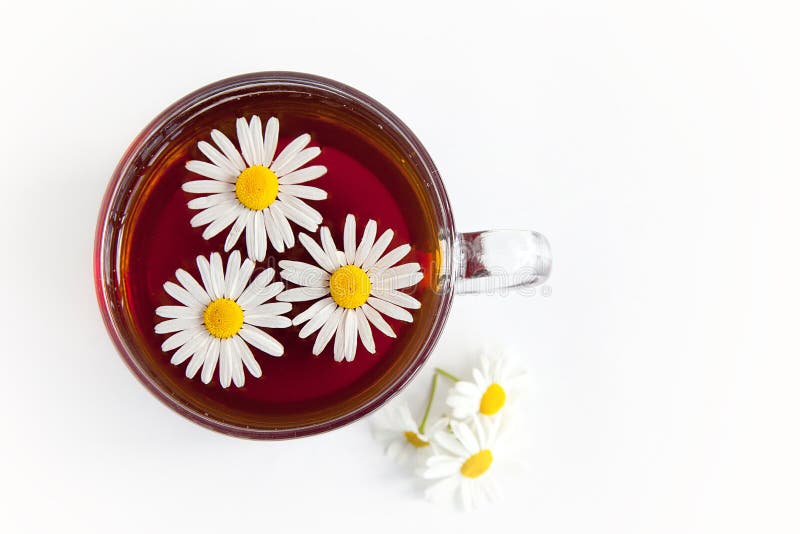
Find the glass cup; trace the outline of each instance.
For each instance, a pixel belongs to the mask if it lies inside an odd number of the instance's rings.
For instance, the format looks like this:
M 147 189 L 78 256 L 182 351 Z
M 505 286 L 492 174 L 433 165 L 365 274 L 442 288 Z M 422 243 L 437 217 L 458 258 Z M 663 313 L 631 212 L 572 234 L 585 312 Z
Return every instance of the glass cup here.
M 424 364 L 442 333 L 454 295 L 472 293 L 496 293 L 515 288 L 528 288 L 541 284 L 548 278 L 551 267 L 551 254 L 548 242 L 541 234 L 526 230 L 496 230 L 466 233 L 457 233 L 446 190 L 430 156 L 417 138 L 402 121 L 382 105 L 361 92 L 338 82 L 312 75 L 288 72 L 265 72 L 244 75 L 217 82 L 186 96 L 165 110 L 144 129 L 128 148 L 112 176 L 100 211 L 95 240 L 94 267 L 96 293 L 106 327 L 121 356 L 131 370 L 154 395 L 177 412 L 204 426 L 229 435 L 258 439 L 282 439 L 314 434 L 336 428 L 362 417 L 379 407 L 404 387 Z M 159 154 L 163 146 L 199 114 L 223 102 L 265 94 L 289 94 L 348 114 L 348 120 L 373 128 L 378 124 L 383 142 L 396 154 L 403 154 L 427 193 L 439 246 L 431 289 L 437 294 L 430 302 L 434 307 L 427 324 L 414 326 L 422 333 L 415 351 L 360 394 L 307 418 L 293 418 L 250 424 L 231 422 L 223 414 L 211 412 L 175 395 L 146 364 L 123 312 L 126 304 L 121 292 L 120 248 L 132 200 L 142 186 L 142 172 Z

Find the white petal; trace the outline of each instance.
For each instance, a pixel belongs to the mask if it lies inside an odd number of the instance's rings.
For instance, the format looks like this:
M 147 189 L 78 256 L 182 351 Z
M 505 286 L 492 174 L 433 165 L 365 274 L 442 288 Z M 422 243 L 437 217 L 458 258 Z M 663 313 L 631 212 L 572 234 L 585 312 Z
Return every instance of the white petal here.
M 255 326 L 267 328 L 286 328 L 292 326 L 292 322 L 288 317 L 265 314 L 248 314 L 245 318 L 245 323 Z
M 296 210 L 299 211 L 309 219 L 313 220 L 315 224 L 319 225 L 322 221 L 322 215 L 315 209 L 310 206 L 304 201 L 292 195 L 283 194 L 279 192 L 278 199 L 291 206 Z
M 239 332 L 240 336 L 251 345 L 272 356 L 278 357 L 283 355 L 284 351 L 283 345 L 279 343 L 276 339 L 259 329 L 249 325 L 244 324 Z
M 196 259 L 196 263 L 198 267 L 205 290 L 213 301 L 221 297 L 221 294 L 216 294 L 211 275 L 211 270 L 209 260 L 204 256 L 198 256 Z
M 203 310 L 206 306 L 200 302 L 185 289 L 177 284 L 168 281 L 164 285 L 165 291 L 172 297 L 188 307 Z
M 301 151 L 284 164 L 279 171 L 275 171 L 278 176 L 283 176 L 296 170 L 315 158 L 321 153 L 321 149 L 317 147 L 310 147 Z
M 190 361 L 185 370 L 185 376 L 190 379 L 194 378 L 195 375 L 202 365 L 204 360 L 203 353 L 196 352 Z
M 374 341 L 369 323 L 361 307 L 355 309 L 357 320 L 357 326 L 358 334 L 364 347 L 366 348 L 368 352 L 375 354 L 376 350 Z
M 270 167 L 272 166 L 273 159 L 275 155 L 279 132 L 279 120 L 275 117 L 271 117 L 267 122 L 263 140 L 264 148 L 264 154 L 263 158 L 265 166 Z
M 168 352 L 188 342 L 197 335 L 205 332 L 205 329 L 201 327 L 196 327 L 177 332 L 164 341 L 161 346 L 162 351 Z
M 246 312 L 261 305 L 265 302 L 280 294 L 284 288 L 284 284 L 281 282 L 276 282 L 261 289 L 245 301 L 240 298 L 239 302 L 242 309 Z
M 223 153 L 233 165 L 240 174 L 246 167 L 245 163 L 240 154 L 228 137 L 218 130 L 214 129 L 211 133 L 211 138 L 216 143 Z
M 241 265 L 241 256 L 238 250 L 230 254 L 228 258 L 227 265 L 225 270 L 223 296 L 229 298 L 234 287 Z
M 230 231 L 227 237 L 224 245 L 224 249 L 226 252 L 230 251 L 237 242 L 242 232 L 245 228 L 247 223 L 249 210 L 242 210 L 239 214 Z
M 416 299 L 407 294 L 394 290 L 380 290 L 372 289 L 371 294 L 380 299 L 405 308 L 414 309 L 418 309 L 421 307 L 421 303 Z
M 333 312 L 320 330 L 312 349 L 312 354 L 319 355 L 328 343 L 335 332 L 342 317 L 344 310 L 343 308 L 337 307 L 337 309 Z
M 176 277 L 183 287 L 200 303 L 204 306 L 208 305 L 211 299 L 207 292 L 189 273 L 182 269 L 178 269 L 176 272 Z
M 380 271 L 391 267 L 399 261 L 409 253 L 411 249 L 410 245 L 406 244 L 397 247 L 384 256 L 373 265 L 370 270 Z
M 373 325 L 380 331 L 386 335 L 393 338 L 397 337 L 395 333 L 391 327 L 375 309 L 368 304 L 363 304 L 361 308 L 369 322 Z
M 224 340 L 230 348 L 231 360 L 231 373 L 233 382 L 236 387 L 240 388 L 244 386 L 245 380 L 243 365 L 242 356 L 238 351 L 238 345 L 231 339 Z M 238 336 L 236 336 L 237 340 Z
M 241 148 L 242 155 L 248 167 L 255 165 L 255 160 L 253 157 L 253 142 L 250 136 L 250 127 L 247 123 L 247 119 L 240 117 L 236 121 L 236 135 L 239 139 L 239 148 Z
M 260 366 L 256 360 L 249 347 L 240 336 L 236 335 L 230 339 L 236 344 L 238 354 L 240 355 L 242 361 L 250 374 L 256 378 L 262 377 L 262 371 Z
M 250 126 L 250 132 L 251 146 L 252 148 L 254 165 L 265 165 L 264 160 L 264 151 L 263 132 L 261 120 L 259 116 L 255 115 L 251 117 Z
M 347 312 L 348 310 L 345 309 L 340 320 L 339 321 L 335 332 L 334 343 L 334 361 L 339 362 L 343 361 L 345 356 L 344 351 L 346 338 L 345 333 L 345 327 Z
M 279 295 L 278 294 L 277 300 L 284 302 L 299 302 L 317 299 L 329 295 L 329 288 L 325 287 L 298 287 L 285 291 Z
M 385 251 L 392 239 L 394 234 L 393 230 L 388 229 L 380 236 L 371 249 L 361 266 L 366 271 L 370 270 L 375 263 Z
M 444 430 L 436 433 L 434 437 L 434 441 L 438 446 L 456 456 L 457 457 L 468 457 L 470 454 L 465 448 L 463 444 L 451 433 L 448 431 Z M 429 464 L 432 461 L 428 460 Z
M 277 202 L 271 205 L 268 210 L 273 218 L 285 244 L 287 249 L 294 247 L 295 241 L 294 234 L 288 220 L 281 209 L 281 203 Z
M 480 449 L 478 441 L 473 433 L 465 423 L 460 422 L 456 422 L 451 425 L 454 434 L 458 441 L 462 444 L 469 454 L 476 454 Z
M 312 318 L 313 317 L 324 308 L 334 301 L 331 297 L 327 297 L 316 302 L 304 311 L 293 318 L 293 325 L 299 325 Z M 332 307 L 331 313 L 333 309 Z
M 257 258 L 257 252 L 255 240 L 256 238 L 256 230 L 255 211 L 248 211 L 245 234 L 246 240 L 246 246 L 249 258 L 258 261 L 262 261 Z
M 207 240 L 213 238 L 238 219 L 243 210 L 242 206 L 234 204 L 234 207 L 218 217 L 208 225 L 202 234 L 202 237 Z
M 290 269 L 281 271 L 281 277 L 286 280 L 300 286 L 309 287 L 329 287 L 329 283 L 330 275 L 325 271 L 314 266 L 308 266 L 313 268 L 299 269 Z
M 249 259 L 245 259 L 238 271 L 237 275 L 231 286 L 227 289 L 229 298 L 235 301 L 239 298 L 247 284 L 254 270 L 255 266 L 254 262 Z
M 210 270 L 211 292 L 215 299 L 222 298 L 224 295 L 225 284 L 224 279 L 224 270 L 220 254 L 215 252 L 211 254 L 210 261 Z
M 176 318 L 193 317 L 198 318 L 202 317 L 202 313 L 198 309 L 194 309 L 184 306 L 159 306 L 156 310 L 156 314 L 160 317 L 169 319 Z
M 332 315 L 337 310 L 338 306 L 332 299 L 324 299 L 312 306 L 313 308 L 321 303 L 326 303 L 317 309 L 311 318 L 300 331 L 298 335 L 301 339 L 306 338 L 323 326 Z M 297 325 L 304 321 L 295 322 Z
M 221 346 L 219 364 L 219 375 L 220 383 L 223 388 L 226 388 L 230 386 L 233 370 L 233 361 L 234 357 L 233 350 L 233 345 L 231 344 L 229 339 L 221 339 Z
M 281 211 L 287 218 L 289 220 L 294 222 L 303 228 L 311 232 L 316 232 L 319 223 L 307 213 L 292 206 L 280 199 L 280 193 L 279 196 L 279 202 L 273 203 L 273 206 L 280 205 Z
M 453 391 L 461 394 L 467 396 L 479 396 L 482 394 L 482 390 L 475 384 L 471 382 L 465 381 L 458 381 L 453 387 Z
M 264 219 L 264 215 L 262 211 L 255 212 L 254 225 L 254 234 L 255 258 L 258 262 L 263 261 L 266 255 L 267 245 L 267 234 Z
M 278 254 L 284 252 L 284 248 L 283 237 L 269 209 L 268 208 L 258 213 L 262 215 L 264 222 L 266 232 L 273 247 Z
M 196 180 L 187 182 L 182 185 L 183 190 L 188 193 L 206 194 L 211 193 L 233 192 L 236 188 L 233 184 L 221 181 L 213 180 Z
M 257 275 L 255 279 L 250 284 L 240 295 L 237 300 L 237 304 L 244 309 L 257 305 L 256 303 L 261 299 L 262 291 L 266 286 L 274 277 L 275 272 L 273 268 L 268 268 Z
M 249 125 L 244 117 L 241 117 L 236 120 L 236 127 L 237 135 L 242 154 L 248 166 L 252 166 L 256 164 L 254 162 L 252 142 Z
M 306 249 L 319 266 L 330 273 L 333 272 L 336 268 L 330 258 L 314 240 L 304 233 L 300 233 L 298 237 L 301 243 Z
M 285 284 L 282 282 L 275 282 L 265 287 L 259 294 L 259 298 L 257 301 L 258 305 L 260 305 L 267 300 L 271 299 L 279 294 L 284 290 Z
M 361 240 L 356 250 L 354 265 L 361 266 L 372 248 L 375 238 L 377 230 L 377 223 L 373 220 L 369 220 L 365 228 L 365 230 Z
M 201 358 L 204 352 L 210 336 L 206 333 L 202 332 L 202 330 L 198 330 L 196 334 L 193 336 L 176 351 L 170 360 L 171 365 L 179 365 L 199 351 L 201 354 Z
M 282 269 L 281 276 L 287 280 L 298 285 L 316 287 L 324 287 L 329 284 L 330 274 L 324 270 L 316 266 L 302 262 L 283 260 L 278 264 Z
M 314 165 L 288 173 L 278 179 L 278 183 L 284 185 L 291 185 L 304 183 L 318 178 L 322 176 L 327 172 L 327 167 L 320 165 Z
M 424 277 L 423 273 L 419 272 L 414 273 L 390 276 L 383 273 L 377 277 L 371 277 L 372 284 L 375 289 L 386 290 L 396 290 L 414 286 L 420 282 Z
M 453 475 L 458 473 L 462 464 L 460 460 L 454 458 L 444 462 L 440 462 L 430 466 L 426 467 L 423 473 L 423 478 L 430 479 L 437 479 Z
M 274 316 L 281 315 L 292 310 L 292 304 L 281 302 L 272 302 L 274 303 L 262 304 L 251 308 L 245 312 L 245 320 L 252 315 L 269 315 Z
M 188 329 L 194 329 L 202 324 L 202 319 L 195 317 L 185 317 L 187 318 L 169 319 L 156 324 L 155 329 L 155 333 L 160 334 L 172 333 Z
M 335 268 L 342 266 L 337 248 L 336 247 L 329 228 L 323 226 L 320 230 L 320 238 L 323 250 L 326 254 Z
M 232 183 L 235 178 L 229 171 L 211 163 L 195 160 L 190 160 L 185 166 L 187 170 L 194 173 L 214 180 Z
M 345 339 L 344 348 L 344 356 L 346 361 L 351 362 L 354 360 L 356 354 L 358 334 L 357 320 L 355 310 L 349 309 L 345 311 L 344 322 L 344 335 Z
M 235 193 L 229 192 L 223 192 L 195 198 L 189 201 L 187 205 L 190 209 L 197 210 L 201 210 L 226 202 L 236 200 Z
M 196 227 L 205 225 L 219 218 L 227 215 L 230 213 L 238 213 L 237 208 L 241 206 L 238 200 L 232 200 L 209 207 L 196 214 L 189 220 L 192 227 Z
M 347 264 L 353 264 L 355 259 L 356 245 L 356 231 L 355 227 L 356 225 L 355 218 L 352 214 L 348 214 L 345 221 L 344 232 L 344 248 L 345 260 Z
M 474 426 L 475 432 L 475 436 L 477 440 L 478 444 L 478 449 L 481 450 L 485 449 L 487 446 L 486 433 L 483 424 L 478 420 Z
M 201 375 L 201 381 L 205 384 L 209 384 L 212 379 L 220 357 L 221 347 L 221 339 L 210 336 L 210 340 L 206 348 Z
M 296 138 L 286 146 L 270 166 L 271 170 L 279 176 L 282 176 L 282 171 L 285 165 L 291 161 L 294 157 L 296 155 L 307 146 L 311 139 L 310 135 L 306 134 L 302 134 Z
M 198 147 L 211 162 L 217 166 L 225 170 L 232 179 L 227 180 L 225 181 L 235 182 L 241 171 L 237 169 L 236 165 L 214 147 L 205 141 L 198 142 Z
M 324 190 L 316 187 L 301 185 L 280 185 L 280 191 L 285 195 L 290 195 L 296 198 L 311 200 L 323 200 L 327 198 L 327 192 Z
M 413 322 L 413 318 L 410 313 L 406 310 L 388 302 L 374 297 L 369 297 L 367 301 L 371 306 L 381 313 L 395 319 L 407 322 Z

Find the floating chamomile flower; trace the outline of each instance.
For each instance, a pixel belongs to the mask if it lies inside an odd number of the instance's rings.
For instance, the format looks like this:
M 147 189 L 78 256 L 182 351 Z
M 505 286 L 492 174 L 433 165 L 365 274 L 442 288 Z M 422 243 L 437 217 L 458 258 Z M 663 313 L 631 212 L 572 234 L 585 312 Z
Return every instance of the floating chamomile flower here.
M 396 337 L 395 332 L 380 314 L 402 321 L 413 322 L 412 315 L 404 308 L 417 309 L 422 305 L 417 299 L 397 290 L 413 286 L 423 279 L 418 262 L 395 265 L 411 251 L 410 245 L 404 244 L 383 255 L 394 234 L 392 230 L 386 230 L 376 241 L 377 223 L 372 220 L 368 221 L 360 243 L 356 245 L 355 216 L 347 215 L 344 231 L 344 251 L 337 250 L 329 229 L 323 226 L 320 231 L 322 247 L 304 233 L 299 233 L 299 240 L 319 266 L 301 262 L 284 260 L 279 262 L 282 278 L 301 286 L 286 291 L 277 298 L 282 301 L 291 302 L 319 300 L 294 318 L 293 324 L 298 325 L 306 322 L 299 334 L 302 339 L 319 330 L 312 351 L 313 355 L 319 355 L 335 334 L 334 357 L 336 361 L 354 361 L 358 339 L 371 354 L 376 352 L 370 324 L 388 336 Z
M 188 204 L 189 209 L 202 210 L 190 220 L 193 227 L 208 225 L 203 232 L 203 238 L 209 240 L 233 224 L 223 248 L 226 252 L 232 249 L 244 231 L 249 258 L 263 262 L 267 248 L 267 237 L 278 253 L 294 246 L 295 238 L 289 220 L 314 233 L 322 220 L 321 214 L 303 200 L 324 200 L 328 195 L 323 189 L 300 184 L 322 177 L 327 171 L 325 166 L 317 165 L 301 168 L 322 152 L 318 147 L 307 147 L 311 139 L 309 134 L 300 135 L 292 141 L 274 158 L 278 141 L 279 122 L 277 118 L 271 117 L 263 131 L 259 116 L 253 116 L 248 124 L 245 118 L 238 118 L 236 122 L 239 149 L 219 130 L 212 130 L 211 137 L 219 149 L 204 140 L 196 145 L 211 162 L 192 160 L 186 164 L 186 169 L 209 179 L 186 182 L 183 186 L 183 191 L 208 195 L 191 200 Z
M 451 407 L 453 418 L 462 419 L 477 415 L 494 416 L 514 402 L 525 385 L 526 373 L 514 369 L 507 358 L 497 357 L 490 359 L 482 354 L 480 368 L 473 369 L 473 381 L 458 381 L 450 391 L 446 400 L 447 405 Z
M 487 501 L 492 502 L 498 500 L 500 493 L 492 474 L 497 458 L 497 447 L 501 426 L 501 421 L 485 418 L 474 418 L 471 425 L 455 421 L 450 424 L 452 431 L 442 430 L 434 435 L 433 442 L 437 447 L 435 454 L 426 460 L 424 466 L 418 473 L 424 478 L 439 480 L 426 490 L 425 495 L 429 500 L 439 501 L 459 493 L 461 503 L 465 509 L 474 509 Z
M 439 418 L 426 431 L 424 418 L 422 424 L 418 425 L 414 419 L 407 403 L 403 400 L 399 400 L 379 412 L 376 417 L 373 432 L 376 439 L 384 445 L 387 456 L 394 461 L 401 464 L 424 455 L 433 454 L 435 448 L 431 443 L 431 437 L 448 425 L 448 418 Z M 425 419 L 429 413 L 426 411 Z
M 167 293 L 180 302 L 183 306 L 162 306 L 156 309 L 156 315 L 169 319 L 154 326 L 157 334 L 174 333 L 162 345 L 162 350 L 167 352 L 177 348 L 171 359 L 172 365 L 179 365 L 191 358 L 185 372 L 187 378 L 193 378 L 202 366 L 201 381 L 207 384 L 211 381 L 218 362 L 220 383 L 224 389 L 232 383 L 241 388 L 245 381 L 244 367 L 256 378 L 261 377 L 262 371 L 248 344 L 272 356 L 283 356 L 283 345 L 260 328 L 284 328 L 291 325 L 291 320 L 281 315 L 291 310 L 291 304 L 280 302 L 266 303 L 284 289 L 282 281 L 270 284 L 275 274 L 273 269 L 264 270 L 248 285 L 256 264 L 246 258 L 243 263 L 237 250 L 228 257 L 227 268 L 223 268 L 221 256 L 217 253 L 211 254 L 210 259 L 199 255 L 196 260 L 203 285 L 182 268 L 175 272 L 180 285 L 168 281 L 163 285 Z

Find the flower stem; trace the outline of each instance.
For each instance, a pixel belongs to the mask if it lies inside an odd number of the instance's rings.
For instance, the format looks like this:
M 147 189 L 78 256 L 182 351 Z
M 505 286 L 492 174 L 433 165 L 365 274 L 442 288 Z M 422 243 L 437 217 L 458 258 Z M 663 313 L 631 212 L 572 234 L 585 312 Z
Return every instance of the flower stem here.
M 438 374 L 434 374 L 432 384 L 430 391 L 429 396 L 423 417 L 419 426 L 419 433 L 422 434 L 424 433 L 425 425 L 429 415 L 437 386 L 438 378 Z
M 447 372 L 440 368 L 435 368 L 436 373 L 440 374 L 452 381 L 455 382 L 459 382 L 462 380 L 457 377 Z

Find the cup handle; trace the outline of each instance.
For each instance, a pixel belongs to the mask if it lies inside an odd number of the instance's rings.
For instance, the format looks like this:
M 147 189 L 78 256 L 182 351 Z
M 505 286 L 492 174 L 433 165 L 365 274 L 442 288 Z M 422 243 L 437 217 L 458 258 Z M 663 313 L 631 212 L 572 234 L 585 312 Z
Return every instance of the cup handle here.
M 552 259 L 550 246 L 546 238 L 537 232 L 521 230 L 493 230 L 458 234 L 459 265 L 454 292 L 459 294 L 492 293 L 505 290 L 532 287 L 544 283 L 550 275 Z

